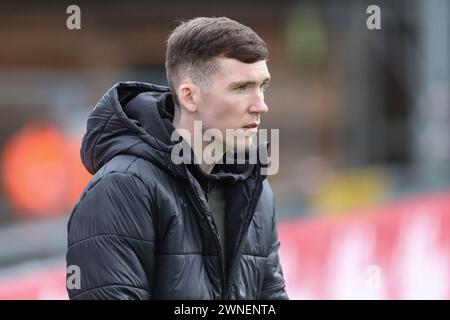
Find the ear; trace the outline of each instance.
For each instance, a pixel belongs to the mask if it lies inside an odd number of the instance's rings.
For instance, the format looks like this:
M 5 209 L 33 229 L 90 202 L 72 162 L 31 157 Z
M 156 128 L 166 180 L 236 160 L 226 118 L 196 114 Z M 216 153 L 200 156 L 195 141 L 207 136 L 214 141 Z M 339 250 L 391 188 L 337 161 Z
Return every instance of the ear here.
M 191 83 L 182 83 L 178 88 L 178 100 L 179 98 L 180 105 L 186 109 L 190 112 L 195 112 L 197 111 L 199 95 L 199 91 L 197 86 Z

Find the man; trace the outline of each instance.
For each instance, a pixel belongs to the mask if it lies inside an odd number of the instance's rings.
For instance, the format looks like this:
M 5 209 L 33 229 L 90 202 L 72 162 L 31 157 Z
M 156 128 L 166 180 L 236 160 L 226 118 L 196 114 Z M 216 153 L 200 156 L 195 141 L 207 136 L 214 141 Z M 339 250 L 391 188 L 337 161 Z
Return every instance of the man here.
M 81 150 L 82 161 L 93 177 L 75 207 L 68 225 L 67 265 L 79 267 L 81 279 L 79 286 L 67 287 L 70 299 L 288 299 L 278 254 L 280 244 L 277 236 L 273 195 L 263 170 L 262 161 L 238 163 L 200 161 L 205 145 L 195 146 L 195 125 L 200 122 L 203 133 L 212 128 L 222 133 L 223 153 L 245 149 L 247 155 L 262 114 L 268 110 L 264 100 L 264 90 L 270 78 L 266 63 L 267 47 L 261 38 L 248 27 L 227 18 L 196 18 L 178 26 L 167 40 L 166 67 L 170 88 L 135 82 L 119 83 L 107 92 L 94 109 L 89 119 Z M 191 162 L 175 163 L 175 150 L 182 144 L 190 146 L 190 152 L 182 154 L 183 158 L 193 157 Z M 238 130 L 227 139 L 226 130 Z

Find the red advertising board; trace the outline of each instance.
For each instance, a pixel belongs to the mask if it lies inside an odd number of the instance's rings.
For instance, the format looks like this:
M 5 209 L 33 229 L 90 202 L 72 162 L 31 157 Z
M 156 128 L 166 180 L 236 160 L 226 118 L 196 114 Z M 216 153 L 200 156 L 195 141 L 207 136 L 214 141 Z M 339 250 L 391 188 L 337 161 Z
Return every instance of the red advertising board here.
M 281 260 L 285 275 L 288 293 L 292 299 L 450 299 L 450 192 L 438 193 L 395 202 L 375 208 L 356 211 L 341 217 L 296 220 L 288 223 L 280 224 L 279 229 L 281 245 Z

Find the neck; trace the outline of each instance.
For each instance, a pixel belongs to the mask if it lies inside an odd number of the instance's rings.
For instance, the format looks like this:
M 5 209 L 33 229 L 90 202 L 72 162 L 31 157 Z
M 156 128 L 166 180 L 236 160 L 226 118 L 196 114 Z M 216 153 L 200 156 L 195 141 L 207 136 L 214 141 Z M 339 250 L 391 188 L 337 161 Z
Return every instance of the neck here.
M 197 132 L 194 129 L 194 120 L 188 121 L 183 121 L 183 119 L 178 119 L 178 121 L 174 121 L 173 125 L 178 134 L 183 137 L 184 141 L 186 141 L 191 147 L 194 153 L 195 158 L 200 161 L 199 166 L 203 172 L 207 173 L 211 173 L 214 167 L 215 163 L 209 164 L 205 163 L 203 159 L 203 152 L 208 144 L 204 141 L 203 141 L 202 137 L 197 137 L 197 141 L 202 141 L 202 145 L 201 149 L 193 146 L 194 140 L 195 142 L 194 134 L 199 134 L 203 135 L 203 132 Z M 225 152 L 223 152 L 222 157 Z M 189 134 L 185 133 L 189 132 Z

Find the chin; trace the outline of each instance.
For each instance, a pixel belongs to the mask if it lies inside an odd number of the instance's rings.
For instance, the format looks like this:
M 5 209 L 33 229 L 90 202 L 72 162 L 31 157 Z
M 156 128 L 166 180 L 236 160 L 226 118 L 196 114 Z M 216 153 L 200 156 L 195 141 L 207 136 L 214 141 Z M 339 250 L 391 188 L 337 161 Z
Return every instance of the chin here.
M 236 150 L 240 151 L 244 151 L 249 150 L 251 146 L 253 141 L 253 137 L 252 136 L 248 136 L 243 139 L 236 142 L 235 147 Z

